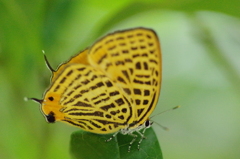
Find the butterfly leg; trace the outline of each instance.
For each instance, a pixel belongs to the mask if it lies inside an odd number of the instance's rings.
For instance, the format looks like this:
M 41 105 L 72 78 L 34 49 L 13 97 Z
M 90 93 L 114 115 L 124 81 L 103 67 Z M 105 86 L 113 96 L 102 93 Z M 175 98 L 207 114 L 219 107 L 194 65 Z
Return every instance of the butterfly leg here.
M 145 128 L 142 133 L 140 131 L 136 131 L 141 137 L 141 138 L 138 143 L 138 150 L 140 150 L 140 145 L 143 139 L 147 139 L 146 138 L 144 135 L 146 128 Z
M 104 141 L 106 142 L 108 142 L 111 141 L 114 137 L 115 139 L 116 135 L 120 132 L 119 131 L 115 133 L 112 135 L 113 136 L 108 139 Z
M 139 135 L 131 134 L 133 133 L 129 133 L 127 134 L 133 137 L 133 138 L 131 142 L 129 144 L 128 151 L 129 153 L 132 145 L 135 141 L 138 136 Z
M 140 150 L 140 145 L 143 139 L 147 139 L 146 138 L 144 135 L 144 134 L 146 130 L 146 129 L 150 128 L 153 123 L 153 122 L 148 119 L 144 124 L 144 127 L 142 132 L 139 131 L 142 129 L 140 129 L 137 131 L 136 131 L 141 137 L 141 138 L 138 143 L 138 150 Z

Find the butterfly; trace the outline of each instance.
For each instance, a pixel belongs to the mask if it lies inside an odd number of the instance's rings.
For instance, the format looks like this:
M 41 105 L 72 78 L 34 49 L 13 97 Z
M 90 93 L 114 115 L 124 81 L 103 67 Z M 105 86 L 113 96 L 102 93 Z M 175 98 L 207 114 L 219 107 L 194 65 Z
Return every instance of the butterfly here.
M 60 65 L 56 71 L 51 67 L 45 55 L 44 55 L 47 66 L 52 72 L 52 76 L 50 85 L 43 96 L 43 99 L 31 98 L 33 100 L 40 103 L 42 112 L 48 122 L 53 123 L 56 121 L 61 121 L 80 128 L 86 131 L 99 134 L 108 134 L 113 133 L 113 136 L 108 141 L 109 141 L 119 133 L 132 135 L 134 139 L 130 142 L 128 151 L 130 151 L 131 146 L 139 134 L 141 137 L 138 148 L 144 136 L 145 130 L 150 127 L 152 123 L 149 118 L 157 104 L 160 92 L 161 82 L 161 76 L 162 68 L 160 44 L 156 33 L 150 28 L 136 28 L 113 32 L 96 41 L 93 45 L 73 57 L 68 61 Z M 138 135 L 134 134 L 136 131 Z

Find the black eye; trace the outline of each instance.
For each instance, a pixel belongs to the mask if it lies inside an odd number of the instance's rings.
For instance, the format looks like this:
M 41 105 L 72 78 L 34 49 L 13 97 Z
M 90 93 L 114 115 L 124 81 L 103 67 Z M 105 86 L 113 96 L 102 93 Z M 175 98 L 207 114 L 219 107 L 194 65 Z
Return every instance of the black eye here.
M 47 122 L 52 123 L 56 122 L 55 121 L 55 117 L 53 112 L 50 112 L 47 116 L 46 114 L 46 118 Z
M 151 126 L 152 125 L 148 119 L 145 123 L 145 127 L 147 128 Z
M 52 101 L 55 99 L 52 97 L 48 97 L 49 100 Z

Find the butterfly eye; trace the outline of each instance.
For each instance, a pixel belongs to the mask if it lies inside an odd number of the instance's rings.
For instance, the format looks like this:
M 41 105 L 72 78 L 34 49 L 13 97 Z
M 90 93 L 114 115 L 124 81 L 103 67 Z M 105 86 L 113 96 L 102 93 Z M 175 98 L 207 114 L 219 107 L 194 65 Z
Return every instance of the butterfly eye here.
M 145 123 L 145 127 L 147 128 L 152 127 L 150 126 L 154 123 L 149 120 L 148 119 Z
M 55 121 L 55 117 L 53 112 L 50 112 L 47 116 L 46 114 L 46 118 L 47 122 L 52 123 L 56 122 Z
M 52 101 L 55 99 L 52 97 L 48 97 L 49 100 Z

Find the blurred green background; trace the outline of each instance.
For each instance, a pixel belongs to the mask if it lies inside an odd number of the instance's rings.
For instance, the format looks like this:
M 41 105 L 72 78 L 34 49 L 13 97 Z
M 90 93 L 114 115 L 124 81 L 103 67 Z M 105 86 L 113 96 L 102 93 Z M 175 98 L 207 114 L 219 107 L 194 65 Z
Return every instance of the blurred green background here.
M 159 103 L 153 114 L 155 114 L 178 105 L 182 105 L 180 109 L 154 117 L 154 121 L 168 127 L 171 131 L 165 131 L 156 124 L 153 126 L 158 136 L 165 159 L 240 159 L 240 153 L 240 70 L 240 0 L 227 1 L 221 0 L 127 0 L 115 1 L 93 0 L 86 1 L 74 0 L 49 0 L 41 1 L 19 0 L 0 0 L 0 105 L 1 109 L 0 122 L 1 126 L 0 135 L 0 159 L 63 159 L 70 158 L 69 151 L 70 134 L 78 129 L 62 123 L 47 124 L 40 111 L 38 105 L 32 102 L 24 102 L 23 97 L 32 97 L 41 98 L 44 91 L 48 87 L 51 73 L 45 66 L 42 51 L 44 49 L 52 66 L 56 68 L 59 64 L 92 44 L 96 40 L 107 33 L 118 30 L 140 26 L 154 29 L 160 37 L 163 59 L 163 77 L 162 88 Z

